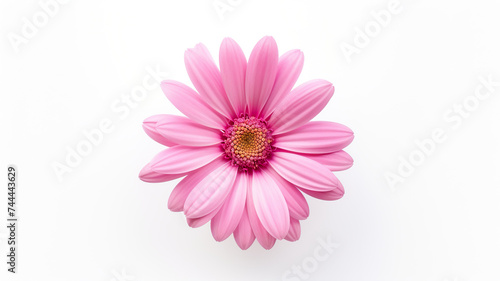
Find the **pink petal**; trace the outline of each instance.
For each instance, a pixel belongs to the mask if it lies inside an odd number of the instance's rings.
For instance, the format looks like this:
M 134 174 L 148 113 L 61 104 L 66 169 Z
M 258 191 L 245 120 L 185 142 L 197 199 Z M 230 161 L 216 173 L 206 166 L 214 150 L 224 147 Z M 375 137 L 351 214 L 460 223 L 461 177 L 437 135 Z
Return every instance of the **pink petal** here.
M 190 146 L 208 146 L 218 144 L 222 142 L 221 133 L 220 131 L 206 127 L 187 118 L 179 116 L 168 115 L 156 122 L 156 131 L 159 133 L 171 142 L 181 145 Z
M 288 181 L 297 186 L 308 190 L 324 192 L 325 191 L 335 190 L 339 192 L 341 191 L 339 189 L 341 185 L 339 181 L 331 171 L 330 171 L 324 166 L 315 161 L 303 156 L 281 151 L 277 151 L 273 153 L 273 157 L 270 162 L 271 167 L 275 169 L 276 172 Z
M 220 210 L 222 206 L 222 205 L 218 207 L 215 210 L 204 216 L 197 218 L 186 218 L 187 222 L 190 227 L 196 228 L 202 226 L 211 220 Z
M 354 137 L 352 130 L 341 124 L 332 122 L 320 121 L 313 121 L 285 134 L 282 134 L 275 137 L 275 146 L 279 148 L 295 152 L 314 154 L 320 154 L 329 153 L 341 150 L 351 143 Z
M 245 250 L 249 248 L 253 243 L 255 239 L 255 236 L 251 227 L 246 208 L 245 208 L 240 221 L 236 229 L 235 230 L 233 235 L 236 242 L 241 249 Z
M 281 240 L 287 235 L 289 228 L 289 210 L 286 201 L 277 184 L 269 174 L 268 174 L 263 170 L 260 172 L 254 171 L 251 191 L 256 212 L 260 221 L 266 230 L 274 237 Z
M 290 92 L 297 80 L 302 70 L 303 65 L 304 61 L 304 57 L 303 53 L 299 50 L 291 50 L 282 55 L 279 59 L 277 72 L 275 81 L 270 95 L 262 111 L 261 115 L 265 118 L 269 116 Z
M 302 154 L 298 153 L 298 154 L 309 158 L 327 167 L 331 171 L 340 171 L 345 170 L 353 166 L 353 160 L 351 156 L 345 151 L 341 150 L 336 152 L 325 154 Z
M 235 115 L 224 89 L 222 82 L 221 74 L 214 62 L 211 56 L 207 56 L 207 52 L 202 50 L 206 49 L 201 47 L 193 49 L 189 49 L 185 52 L 185 56 L 184 58 L 187 71 L 191 80 L 203 99 L 213 108 L 226 117 L 230 119 L 234 119 Z
M 334 88 L 330 82 L 318 79 L 307 82 L 294 89 L 279 105 L 271 116 L 269 122 L 273 127 L 274 135 L 286 133 L 295 129 L 305 124 L 318 114 L 326 105 L 332 96 L 334 91 Z
M 206 177 L 199 183 L 196 186 L 189 195 L 184 205 L 184 212 L 187 218 L 198 218 L 208 214 L 222 205 L 231 191 L 238 171 L 237 167 L 231 165 L 230 162 L 227 162 L 219 167 Z
M 177 184 L 170 195 L 168 202 L 168 207 L 171 211 L 178 212 L 183 211 L 185 202 L 188 196 L 195 186 L 211 173 L 217 168 L 226 163 L 227 161 L 220 157 L 215 160 L 199 169 L 191 172 L 183 179 Z
M 245 88 L 246 98 L 250 116 L 258 116 L 265 104 L 273 87 L 278 67 L 278 49 L 275 41 L 272 37 L 268 36 L 261 39 L 254 48 L 249 58 L 246 75 Z
M 184 176 L 187 174 L 161 174 L 156 172 L 151 169 L 151 164 L 149 163 L 139 172 L 139 177 L 142 181 L 147 182 L 153 183 L 164 182 L 176 179 Z
M 309 195 L 318 199 L 323 200 L 330 201 L 337 200 L 343 197 L 344 193 L 344 189 L 341 183 L 338 190 L 327 191 L 325 192 L 320 192 L 309 190 L 303 188 L 299 188 L 301 191 Z
M 209 58 L 211 61 L 215 62 L 207 47 L 203 44 L 202 43 L 197 43 L 193 49 L 198 53 L 199 53 L 206 58 Z
M 289 241 L 297 241 L 300 237 L 301 231 L 300 224 L 299 220 L 292 218 L 290 218 L 290 229 L 285 239 Z
M 213 236 L 216 241 L 222 241 L 229 237 L 234 231 L 238 225 L 245 207 L 247 187 L 250 182 L 247 173 L 238 173 L 233 187 L 231 193 L 225 201 L 221 209 L 211 221 L 211 229 Z
M 190 172 L 203 166 L 209 163 L 221 155 L 222 151 L 220 145 L 215 146 L 199 147 L 175 146 L 164 150 L 155 156 L 150 163 L 151 163 L 151 167 L 155 172 L 165 174 L 177 174 Z
M 238 44 L 232 38 L 225 38 L 221 44 L 219 61 L 222 80 L 228 98 L 237 116 L 244 112 L 246 104 L 245 89 L 245 81 L 247 62 L 244 53 Z
M 187 183 L 194 180 L 196 173 L 187 176 L 177 184 L 175 188 L 173 189 L 168 201 L 168 207 L 171 211 L 175 212 L 179 212 L 183 211 L 185 201 L 194 187 L 196 186 L 192 184 L 188 185 Z
M 157 121 L 170 115 L 164 114 L 160 114 L 158 115 L 154 115 L 145 119 L 142 126 L 147 135 L 157 142 L 164 145 L 169 147 L 174 146 L 177 144 L 167 139 L 159 133 L 157 132 L 156 127 Z
M 203 100 L 196 92 L 187 86 L 179 82 L 170 80 L 166 80 L 161 83 L 161 87 L 166 96 L 175 107 L 190 119 L 200 124 L 217 129 L 224 129 L 226 126 L 229 120 L 214 110 L 208 105 Z
M 274 169 L 270 168 L 271 169 L 266 169 L 266 173 L 268 173 L 278 185 L 284 197 L 288 207 L 289 211 L 291 217 L 301 220 L 303 220 L 307 218 L 309 214 L 309 208 L 306 200 L 302 193 L 292 184 L 279 175 Z
M 266 249 L 270 249 L 274 246 L 276 239 L 272 236 L 269 233 L 264 227 L 259 219 L 256 211 L 254 202 L 252 198 L 252 193 L 251 188 L 252 190 L 253 181 L 248 189 L 246 208 L 247 208 L 248 216 L 253 232 L 256 237 L 257 241 L 261 244 L 262 247 Z

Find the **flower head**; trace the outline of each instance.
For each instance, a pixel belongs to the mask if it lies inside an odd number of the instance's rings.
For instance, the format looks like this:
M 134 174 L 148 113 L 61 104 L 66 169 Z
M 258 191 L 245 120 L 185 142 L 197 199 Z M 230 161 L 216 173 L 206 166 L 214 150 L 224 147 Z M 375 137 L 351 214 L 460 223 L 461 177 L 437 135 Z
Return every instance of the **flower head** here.
M 279 56 L 276 43 L 272 37 L 265 37 L 258 42 L 247 61 L 243 52 L 234 40 L 227 38 L 221 44 L 219 62 L 220 70 L 204 45 L 200 44 L 185 52 L 185 63 L 190 78 L 197 92 L 182 83 L 168 80 L 162 82 L 161 87 L 167 97 L 186 117 L 163 114 L 150 117 L 144 121 L 143 128 L 150 137 L 168 148 L 158 154 L 140 172 L 140 179 L 147 182 L 163 182 L 183 177 L 171 193 L 168 203 L 169 210 L 184 212 L 189 226 L 198 227 L 210 221 L 213 237 L 218 241 L 226 240 L 232 233 L 239 247 L 246 249 L 251 246 L 255 239 L 266 249 L 272 248 L 276 240 L 284 239 L 295 242 L 300 236 L 300 221 L 308 218 L 309 210 L 304 194 L 323 200 L 338 200 L 344 195 L 344 188 L 332 172 L 346 169 L 352 166 L 353 159 L 343 150 L 353 140 L 353 132 L 345 126 L 337 123 L 311 120 L 326 106 L 334 91 L 332 84 L 323 80 L 312 80 L 292 89 L 302 69 L 304 59 L 301 51 L 293 50 Z

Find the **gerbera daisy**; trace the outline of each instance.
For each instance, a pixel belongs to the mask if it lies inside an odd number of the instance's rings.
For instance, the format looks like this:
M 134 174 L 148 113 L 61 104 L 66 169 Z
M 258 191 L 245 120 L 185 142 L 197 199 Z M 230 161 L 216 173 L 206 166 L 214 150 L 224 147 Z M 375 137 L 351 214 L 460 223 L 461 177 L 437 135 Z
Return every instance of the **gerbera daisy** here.
M 344 188 L 332 172 L 346 169 L 352 166 L 353 160 L 343 149 L 353 140 L 353 132 L 345 126 L 337 123 L 321 121 L 311 121 L 327 104 L 335 90 L 330 82 L 323 80 L 312 80 L 292 89 L 302 69 L 304 59 L 301 50 L 292 50 L 279 56 L 275 40 L 271 37 L 264 37 L 255 46 L 247 62 L 244 53 L 235 41 L 230 38 L 225 38 L 220 47 L 219 69 L 205 46 L 200 44 L 185 52 L 185 62 L 188 74 L 197 92 L 180 82 L 168 80 L 161 83 L 161 87 L 167 97 L 186 117 L 162 114 L 153 116 L 144 121 L 143 128 L 152 139 L 168 147 L 157 155 L 140 172 L 140 179 L 147 182 L 162 182 L 184 177 L 173 190 L 168 201 L 169 210 L 178 212 L 183 211 L 190 227 L 198 227 L 210 221 L 213 237 L 218 241 L 226 240 L 232 233 L 238 245 L 243 249 L 250 247 L 256 238 L 265 249 L 271 249 L 277 239 L 296 240 L 300 237 L 300 222 L 309 216 L 309 208 L 303 193 L 322 200 L 337 200 L 343 196 Z

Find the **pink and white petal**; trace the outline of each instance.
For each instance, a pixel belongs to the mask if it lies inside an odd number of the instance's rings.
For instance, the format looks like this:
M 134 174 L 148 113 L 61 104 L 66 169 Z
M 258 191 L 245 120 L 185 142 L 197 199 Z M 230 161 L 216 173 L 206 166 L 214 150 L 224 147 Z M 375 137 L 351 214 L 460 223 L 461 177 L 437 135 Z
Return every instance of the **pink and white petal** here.
M 326 154 L 304 154 L 296 153 L 313 160 L 327 167 L 331 171 L 342 171 L 350 168 L 353 164 L 353 159 L 348 153 L 343 150 L 335 152 Z
M 189 195 L 184 205 L 184 212 L 187 218 L 198 218 L 208 214 L 222 205 L 231 191 L 235 181 L 236 176 L 238 172 L 238 168 L 234 166 L 229 162 L 227 162 L 219 167 L 201 181 L 196 186 Z
M 209 163 L 219 157 L 223 153 L 221 149 L 220 145 L 201 147 L 190 147 L 178 145 L 162 151 L 155 156 L 150 163 L 153 171 L 163 174 L 177 174 L 186 173 L 197 169 Z
M 156 126 L 156 131 L 170 141 L 179 145 L 192 146 L 207 146 L 219 144 L 221 143 L 221 131 L 207 127 L 195 122 L 186 117 L 169 115 L 157 121 Z
M 278 148 L 294 152 L 313 154 L 322 154 L 340 151 L 351 143 L 354 137 L 353 132 L 346 126 L 338 123 L 323 121 L 312 121 L 290 132 L 276 136 L 274 145 Z
M 244 53 L 238 44 L 232 38 L 225 38 L 221 44 L 219 61 L 222 80 L 226 93 L 234 111 L 237 116 L 245 111 L 246 102 L 245 91 L 245 81 L 247 62 Z
M 340 183 L 340 186 L 338 190 L 322 192 L 313 191 L 302 188 L 299 188 L 301 191 L 315 198 L 322 200 L 328 201 L 332 201 L 337 200 L 343 197 L 344 193 L 344 189 L 342 185 Z
M 262 111 L 261 115 L 265 118 L 272 114 L 277 107 L 290 92 L 295 84 L 302 70 L 304 62 L 304 54 L 299 50 L 291 50 L 279 57 L 278 67 L 276 77 L 271 93 Z
M 315 161 L 305 157 L 295 154 L 282 151 L 277 151 L 273 153 L 273 157 L 269 163 L 274 170 L 285 179 L 295 185 L 302 188 L 314 191 L 318 191 L 322 192 L 326 191 L 337 190 L 340 192 L 339 188 L 341 187 L 340 181 L 335 176 L 335 175 L 324 166 Z
M 241 249 L 245 250 L 249 248 L 253 243 L 255 239 L 255 235 L 254 234 L 249 220 L 247 211 L 245 205 L 245 209 L 241 217 L 241 219 L 238 225 L 233 234 L 235 240 L 237 244 Z
M 222 81 L 221 74 L 211 56 L 207 56 L 206 52 L 199 49 L 188 49 L 185 53 L 184 60 L 188 74 L 193 84 L 205 102 L 227 118 L 232 119 L 235 117 L 234 113 L 223 86 Z
M 271 235 L 269 233 L 264 227 L 259 219 L 255 209 L 255 205 L 252 197 L 252 193 L 251 189 L 252 189 L 253 182 L 249 187 L 247 197 L 247 202 L 246 207 L 250 224 L 252 228 L 254 234 L 257 240 L 262 247 L 269 250 L 275 245 L 276 239 Z
M 145 119 L 142 126 L 147 135 L 157 142 L 166 146 L 171 147 L 177 145 L 177 144 L 171 141 L 163 136 L 159 133 L 157 132 L 156 127 L 157 121 L 171 115 L 163 114 L 157 114 L 159 115 L 154 115 Z
M 215 215 L 219 212 L 222 206 L 222 205 L 218 207 L 215 210 L 204 216 L 197 218 L 186 218 L 187 222 L 190 227 L 195 228 L 205 225 L 208 222 L 212 220 Z
M 300 238 L 301 230 L 300 224 L 299 220 L 292 218 L 290 218 L 290 229 L 286 237 L 284 238 L 288 241 L 292 241 L 290 242 L 296 241 Z
M 213 237 L 217 241 L 222 241 L 228 238 L 234 231 L 238 225 L 245 207 L 246 197 L 248 185 L 250 182 L 249 177 L 247 173 L 238 173 L 234 185 L 230 194 L 225 201 L 221 209 L 211 221 L 211 229 Z
M 168 207 L 171 211 L 176 212 L 180 212 L 184 210 L 184 205 L 185 201 L 194 187 L 196 186 L 194 185 L 187 185 L 186 183 L 190 181 L 193 181 L 193 178 L 194 174 L 190 174 L 178 183 L 171 193 L 168 200 Z
M 170 80 L 166 80 L 161 83 L 161 87 L 165 95 L 176 108 L 189 118 L 194 121 L 205 126 L 217 129 L 221 129 L 225 128 L 229 120 L 210 107 L 193 89 L 179 82 Z
M 210 163 L 196 170 L 191 172 L 183 179 L 178 183 L 171 193 L 168 200 L 168 208 L 172 211 L 176 212 L 180 212 L 184 210 L 184 205 L 187 198 L 196 185 L 200 182 L 217 168 L 221 166 L 227 162 L 226 160 L 220 157 Z
M 305 198 L 301 192 L 292 184 L 279 175 L 275 170 L 271 168 L 267 168 L 266 172 L 272 177 L 279 187 L 284 197 L 287 204 L 289 210 L 290 216 L 296 219 L 303 220 L 307 218 L 309 214 L 309 209 L 308 204 Z
M 327 104 L 334 92 L 334 87 L 330 82 L 318 79 L 307 82 L 294 89 L 279 105 L 270 118 L 268 122 L 272 125 L 273 133 L 274 135 L 283 134 L 293 130 L 307 123 L 320 112 Z
M 206 58 L 208 58 L 214 62 L 215 62 L 207 47 L 203 44 L 202 43 L 197 43 L 193 49 L 198 53 L 199 53 Z
M 251 192 L 256 212 L 260 221 L 266 230 L 275 238 L 281 240 L 287 235 L 289 228 L 289 218 L 290 216 L 287 204 L 281 191 L 277 184 L 271 176 L 263 170 L 260 171 L 262 172 L 254 171 L 253 176 Z
M 164 182 L 176 179 L 182 177 L 186 175 L 185 173 L 181 174 L 161 174 L 156 172 L 151 169 L 151 164 L 149 163 L 139 172 L 139 177 L 142 181 L 152 183 Z
M 249 58 L 246 74 L 245 85 L 246 100 L 250 116 L 258 116 L 265 104 L 272 90 L 275 80 L 278 67 L 278 49 L 275 41 L 271 36 L 266 36 L 259 41 L 254 48 Z

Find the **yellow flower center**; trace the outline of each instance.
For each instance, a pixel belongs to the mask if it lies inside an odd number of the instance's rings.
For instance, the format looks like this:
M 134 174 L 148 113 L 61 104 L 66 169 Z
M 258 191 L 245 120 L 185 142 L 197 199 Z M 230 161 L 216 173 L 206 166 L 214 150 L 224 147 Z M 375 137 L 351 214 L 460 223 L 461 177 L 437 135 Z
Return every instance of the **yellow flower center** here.
M 223 146 L 227 158 L 232 160 L 233 164 L 240 166 L 241 169 L 245 170 L 249 168 L 256 169 L 261 166 L 267 164 L 267 159 L 273 151 L 272 143 L 273 139 L 271 135 L 271 131 L 267 128 L 265 121 L 255 117 L 243 117 L 234 119 L 233 124 L 224 131 L 224 141 Z

